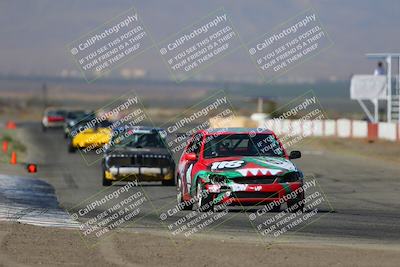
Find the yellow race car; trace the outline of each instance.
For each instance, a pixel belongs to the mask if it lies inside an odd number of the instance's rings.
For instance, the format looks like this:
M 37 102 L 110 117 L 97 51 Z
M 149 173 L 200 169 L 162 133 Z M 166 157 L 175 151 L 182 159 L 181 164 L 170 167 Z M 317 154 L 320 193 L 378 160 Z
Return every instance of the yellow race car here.
M 68 152 L 73 153 L 78 149 L 85 153 L 89 152 L 101 147 L 110 142 L 112 134 L 111 123 L 107 121 L 103 121 L 91 127 L 89 123 L 87 121 L 81 122 L 73 128 L 70 134 L 68 144 Z

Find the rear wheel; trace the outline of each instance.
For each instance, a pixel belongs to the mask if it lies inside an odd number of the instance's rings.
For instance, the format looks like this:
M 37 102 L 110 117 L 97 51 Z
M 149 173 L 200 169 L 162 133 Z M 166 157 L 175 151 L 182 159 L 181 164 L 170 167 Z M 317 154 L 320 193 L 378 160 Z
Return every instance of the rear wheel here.
M 198 211 L 205 211 L 205 212 L 209 211 L 213 211 L 214 209 L 213 197 L 212 194 L 208 193 L 206 193 L 204 188 L 201 182 L 198 179 L 196 187 L 196 198 L 194 204 L 194 209 Z

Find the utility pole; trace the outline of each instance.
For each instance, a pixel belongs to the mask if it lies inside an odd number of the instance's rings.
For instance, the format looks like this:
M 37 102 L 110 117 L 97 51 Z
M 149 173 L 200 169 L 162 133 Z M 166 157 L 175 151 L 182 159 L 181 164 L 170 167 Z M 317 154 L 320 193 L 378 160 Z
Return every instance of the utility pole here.
M 47 87 L 46 83 L 43 83 L 42 88 L 42 98 L 44 109 L 48 108 L 47 107 L 48 102 L 47 99 Z

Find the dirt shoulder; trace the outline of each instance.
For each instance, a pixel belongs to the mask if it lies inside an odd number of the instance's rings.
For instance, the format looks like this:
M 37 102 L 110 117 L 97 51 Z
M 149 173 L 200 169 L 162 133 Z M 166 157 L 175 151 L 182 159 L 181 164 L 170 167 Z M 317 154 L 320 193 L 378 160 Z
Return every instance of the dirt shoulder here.
M 388 141 L 378 140 L 371 142 L 365 139 L 358 139 L 336 138 L 308 138 L 303 142 L 298 145 L 299 148 L 310 149 L 325 151 L 329 151 L 339 153 L 346 153 L 344 154 L 360 157 L 367 159 L 375 159 L 385 161 L 392 163 L 400 163 L 400 142 L 392 142 Z
M 290 266 L 329 266 L 335 265 L 354 266 L 397 266 L 400 259 L 400 249 L 396 247 L 381 247 L 377 248 L 336 245 L 295 243 L 276 243 L 267 247 L 258 243 L 247 241 L 232 241 L 196 238 L 192 239 L 176 239 L 172 240 L 165 236 L 145 233 L 117 232 L 111 237 L 102 241 L 93 248 L 88 248 L 75 230 L 71 230 L 55 228 L 45 228 L 21 224 L 0 222 L 0 265 L 5 266 L 120 266 L 259 266 L 271 265 Z

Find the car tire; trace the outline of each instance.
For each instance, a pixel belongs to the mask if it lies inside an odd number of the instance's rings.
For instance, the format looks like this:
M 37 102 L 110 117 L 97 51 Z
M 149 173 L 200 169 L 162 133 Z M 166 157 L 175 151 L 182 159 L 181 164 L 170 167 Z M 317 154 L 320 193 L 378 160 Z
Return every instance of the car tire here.
M 173 179 L 169 180 L 163 180 L 162 183 L 163 186 L 175 186 L 175 180 Z
M 105 174 L 105 170 L 103 170 L 103 174 L 102 183 L 103 186 L 110 186 L 112 185 L 112 181 L 111 181 L 107 179 L 106 180 Z
M 191 202 L 186 202 L 183 200 L 183 196 L 182 181 L 178 175 L 177 180 L 177 202 L 179 207 L 181 207 L 181 210 L 192 210 L 193 208 L 193 204 L 189 203 Z M 181 204 L 185 202 L 185 204 L 183 205 Z
M 206 212 L 210 211 L 214 211 L 213 195 L 209 193 L 204 198 L 202 193 L 204 189 L 202 183 L 198 179 L 196 186 L 196 198 L 193 206 L 194 210 L 199 211 Z
M 281 205 L 276 206 L 274 205 L 270 211 L 273 212 L 280 212 L 281 208 Z
M 76 148 L 72 145 L 72 140 L 69 140 L 68 143 L 68 152 L 71 153 L 75 153 L 76 152 Z
M 42 132 L 46 132 L 47 130 L 47 129 L 42 123 Z

